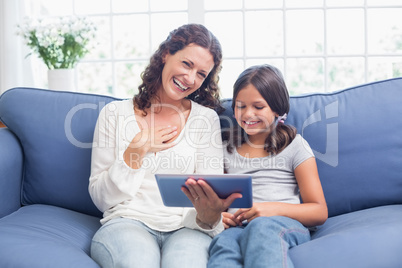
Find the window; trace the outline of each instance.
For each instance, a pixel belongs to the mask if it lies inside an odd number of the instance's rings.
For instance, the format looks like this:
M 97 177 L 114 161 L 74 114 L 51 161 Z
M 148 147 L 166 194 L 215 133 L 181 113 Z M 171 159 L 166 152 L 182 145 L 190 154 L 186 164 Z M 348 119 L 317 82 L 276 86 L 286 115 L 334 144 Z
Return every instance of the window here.
M 172 29 L 189 22 L 197 22 L 206 25 L 218 38 L 222 44 L 224 59 L 220 84 L 222 91 L 222 97 L 231 97 L 232 86 L 236 78 L 244 68 L 256 64 L 267 63 L 277 66 L 283 73 L 291 95 L 309 92 L 328 92 L 368 82 L 402 76 L 402 22 L 399 18 L 402 13 L 402 4 L 397 0 L 272 0 L 268 1 L 254 0 L 169 0 L 87 0 L 83 1 L 71 0 L 58 1 L 48 0 L 24 0 L 31 16 L 85 15 L 95 21 L 98 29 L 97 48 L 77 65 L 77 86 L 80 91 L 114 95 L 121 97 L 130 97 L 135 93 L 140 82 L 140 74 L 147 64 L 150 56 L 160 43 Z M 43 88 L 46 84 L 46 70 L 42 63 L 37 61 L 38 76 L 42 79 L 38 82 Z

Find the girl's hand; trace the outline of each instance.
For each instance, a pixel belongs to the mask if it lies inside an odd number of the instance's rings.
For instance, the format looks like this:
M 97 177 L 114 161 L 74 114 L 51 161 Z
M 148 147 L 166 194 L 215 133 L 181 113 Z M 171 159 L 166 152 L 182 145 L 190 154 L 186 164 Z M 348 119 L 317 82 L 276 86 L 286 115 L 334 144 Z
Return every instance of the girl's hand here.
M 237 226 L 241 225 L 241 222 L 238 222 L 238 221 L 234 215 L 230 213 L 226 212 L 222 212 L 222 221 L 225 229 L 229 229 L 228 228 Z
M 240 209 L 234 213 L 236 214 L 232 215 L 234 216 L 237 222 L 241 222 L 245 220 L 249 222 L 258 217 L 264 216 L 267 217 L 273 216 L 277 216 L 278 214 L 276 213 L 278 204 L 273 202 L 265 202 L 263 203 L 255 203 L 254 202 L 253 207 L 245 209 Z
M 234 193 L 225 199 L 220 199 L 210 186 L 203 179 L 197 180 L 190 178 L 185 183 L 186 187 L 182 187 L 182 190 L 190 200 L 193 204 L 197 212 L 197 219 L 201 222 L 211 227 L 209 228 L 214 228 L 219 221 L 221 217 L 221 213 L 227 209 L 232 203 L 235 199 L 243 197 L 240 193 Z
M 239 209 L 234 215 L 237 221 L 242 221 L 244 220 L 251 221 L 258 217 L 264 216 L 268 217 L 273 216 L 285 216 L 297 220 L 305 226 L 309 227 L 321 225 L 328 219 L 328 211 L 324 195 L 318 174 L 315 158 L 309 158 L 299 165 L 295 170 L 295 175 L 300 191 L 301 198 L 304 202 L 300 204 L 295 204 L 279 202 L 272 202 L 254 203 L 252 208 L 248 209 Z

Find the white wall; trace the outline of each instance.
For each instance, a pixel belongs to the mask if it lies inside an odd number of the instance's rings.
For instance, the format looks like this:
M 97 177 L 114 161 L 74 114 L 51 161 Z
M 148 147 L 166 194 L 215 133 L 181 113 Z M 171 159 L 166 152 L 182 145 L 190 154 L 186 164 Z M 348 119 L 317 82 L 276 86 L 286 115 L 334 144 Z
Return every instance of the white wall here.
M 4 69 L 4 59 L 5 55 L 4 46 L 4 39 L 3 34 L 4 36 L 3 29 L 5 13 L 4 10 L 5 10 L 4 5 L 4 1 L 6 0 L 0 0 L 0 92 L 1 94 L 4 90 L 2 89 L 5 87 L 4 80 L 5 82 Z
M 30 52 L 23 48 L 23 43 L 22 38 L 16 35 L 17 30 L 16 26 L 18 21 L 25 16 L 25 8 L 22 0 L 0 0 L 0 93 L 1 93 L 13 87 L 22 86 L 33 86 L 32 72 L 30 66 L 30 60 L 25 56 Z

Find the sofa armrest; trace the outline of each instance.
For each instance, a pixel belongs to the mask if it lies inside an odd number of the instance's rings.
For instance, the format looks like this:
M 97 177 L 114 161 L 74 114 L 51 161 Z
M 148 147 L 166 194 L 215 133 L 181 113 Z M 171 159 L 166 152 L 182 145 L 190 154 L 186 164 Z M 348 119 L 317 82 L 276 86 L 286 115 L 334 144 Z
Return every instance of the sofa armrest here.
M 21 146 L 16 136 L 7 128 L 1 128 L 0 131 L 0 198 L 0 218 L 1 218 L 15 211 L 21 207 L 21 188 L 23 169 L 23 154 Z

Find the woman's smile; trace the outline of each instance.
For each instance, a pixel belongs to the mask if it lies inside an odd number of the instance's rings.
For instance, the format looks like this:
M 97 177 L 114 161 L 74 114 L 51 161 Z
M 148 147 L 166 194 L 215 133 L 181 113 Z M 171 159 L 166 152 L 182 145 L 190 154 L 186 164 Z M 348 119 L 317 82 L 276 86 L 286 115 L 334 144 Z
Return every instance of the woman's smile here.
M 177 78 L 173 78 L 173 81 L 177 88 L 182 92 L 186 91 L 186 90 L 190 88 L 188 86 L 184 86 Z
M 193 44 L 189 44 L 189 45 L 173 54 L 167 53 L 164 57 L 164 62 L 165 64 L 162 73 L 162 83 L 161 92 L 159 92 L 161 98 L 163 97 L 166 102 L 169 99 L 175 101 L 180 101 L 200 88 L 211 70 L 213 69 L 214 65 L 213 57 L 209 50 L 203 47 Z

